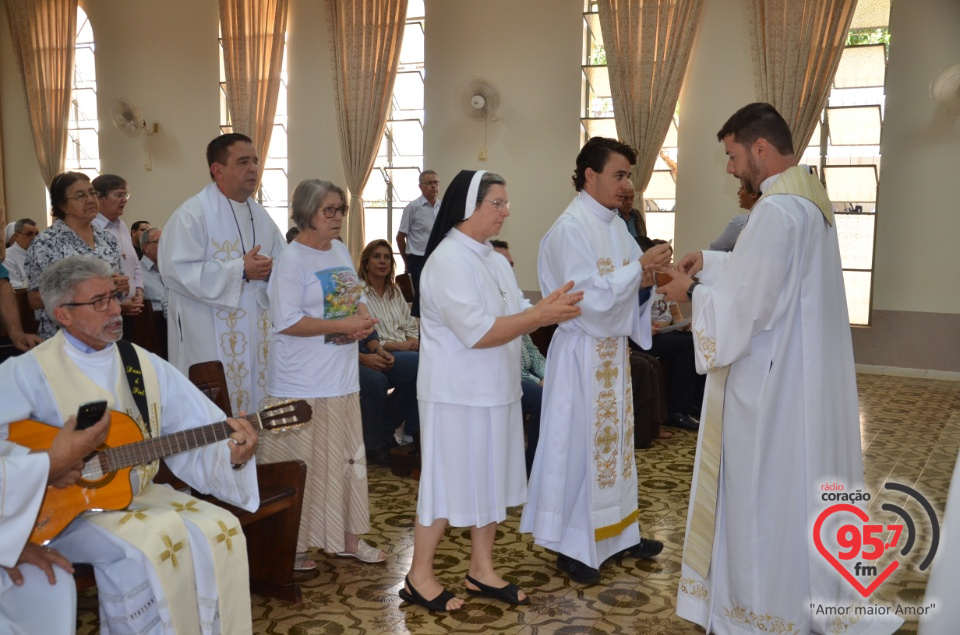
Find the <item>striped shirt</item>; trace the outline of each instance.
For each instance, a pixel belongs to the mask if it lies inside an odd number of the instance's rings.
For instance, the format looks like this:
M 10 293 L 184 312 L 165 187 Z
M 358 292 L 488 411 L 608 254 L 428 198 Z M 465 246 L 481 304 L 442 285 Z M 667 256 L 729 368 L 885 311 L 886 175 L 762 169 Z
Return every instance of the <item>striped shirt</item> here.
M 394 285 L 394 292 L 391 297 L 389 286 L 382 298 L 368 283 L 362 283 L 369 313 L 380 321 L 375 326 L 379 334 L 381 343 L 406 341 L 408 337 L 419 338 L 419 334 L 417 321 L 411 315 L 409 307 L 404 298 L 398 286 Z

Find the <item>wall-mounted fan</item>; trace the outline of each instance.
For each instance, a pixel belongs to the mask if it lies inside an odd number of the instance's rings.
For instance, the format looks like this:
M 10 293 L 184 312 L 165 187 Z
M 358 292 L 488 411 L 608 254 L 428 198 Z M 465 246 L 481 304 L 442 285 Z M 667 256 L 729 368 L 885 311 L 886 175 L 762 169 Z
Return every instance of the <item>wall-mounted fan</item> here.
M 471 76 L 460 83 L 455 93 L 455 105 L 458 111 L 467 121 L 484 124 L 484 141 L 478 152 L 478 160 L 486 160 L 486 127 L 488 122 L 499 120 L 502 114 L 503 104 L 503 98 L 501 92 L 491 81 L 481 77 Z
M 960 63 L 956 63 L 940 71 L 931 83 L 930 88 L 930 97 L 939 103 L 949 110 L 954 111 L 960 111 Z
M 148 136 L 158 131 L 158 124 L 147 124 L 139 108 L 135 106 L 125 99 L 121 98 L 115 98 L 111 104 L 111 117 L 113 122 L 120 131 L 126 136 L 132 138 L 136 137 L 145 132 Z

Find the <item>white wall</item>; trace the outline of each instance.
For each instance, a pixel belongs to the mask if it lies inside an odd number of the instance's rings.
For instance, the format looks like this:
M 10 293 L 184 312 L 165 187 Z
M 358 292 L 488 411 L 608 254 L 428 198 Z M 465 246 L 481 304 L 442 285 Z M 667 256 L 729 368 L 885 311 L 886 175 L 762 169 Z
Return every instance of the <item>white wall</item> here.
M 726 226 L 730 218 L 742 212 L 738 205 L 737 191 L 740 183 L 726 172 L 726 158 L 722 143 L 717 141 L 716 134 L 730 115 L 742 106 L 755 101 L 746 3 L 736 0 L 705 0 L 702 17 L 680 97 L 678 140 L 678 161 L 675 248 L 678 256 L 706 247 Z
M 94 30 L 100 127 L 101 173 L 116 173 L 127 180 L 131 197 L 123 215 L 127 225 L 140 219 L 162 225 L 179 205 L 209 182 L 205 153 L 206 144 L 219 134 L 219 114 L 218 11 L 216 3 L 191 0 L 166 0 L 162 3 L 145 0 L 88 0 L 82 3 Z M 123 136 L 110 119 L 111 101 L 117 97 L 123 97 L 140 108 L 147 122 L 159 122 L 160 132 L 150 137 L 143 135 L 133 139 Z M 152 158 L 152 170 L 145 169 L 148 144 Z
M 948 112 L 929 97 L 929 85 L 940 69 L 960 61 L 960 3 L 956 0 L 901 0 L 893 3 L 890 22 L 891 42 L 886 84 L 886 114 L 881 145 L 882 157 L 877 219 L 875 309 L 949 313 L 960 313 L 960 249 L 956 241 L 960 233 L 960 113 Z
M 426 0 L 425 167 L 439 171 L 442 190 L 461 169 L 482 169 L 500 173 L 507 181 L 512 210 L 501 238 L 510 242 L 520 286 L 526 290 L 537 290 L 536 263 L 539 241 L 575 194 L 570 179 L 580 144 L 579 129 L 582 46 L 582 1 L 489 0 L 482 3 L 446 0 Z M 484 76 L 500 88 L 505 99 L 502 119 L 489 125 L 487 133 L 487 161 L 478 161 L 476 152 L 483 141 L 483 126 L 463 120 L 454 108 L 454 95 L 459 83 L 472 75 Z

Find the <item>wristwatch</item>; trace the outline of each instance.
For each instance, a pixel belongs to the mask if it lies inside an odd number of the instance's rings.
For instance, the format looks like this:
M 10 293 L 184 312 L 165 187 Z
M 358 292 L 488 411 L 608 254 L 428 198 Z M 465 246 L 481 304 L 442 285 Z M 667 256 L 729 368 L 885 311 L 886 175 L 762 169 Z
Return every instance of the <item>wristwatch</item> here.
M 699 282 L 694 280 L 688 288 L 686 293 L 687 293 L 688 298 L 692 301 L 693 296 L 693 292 L 696 287 L 702 283 Z

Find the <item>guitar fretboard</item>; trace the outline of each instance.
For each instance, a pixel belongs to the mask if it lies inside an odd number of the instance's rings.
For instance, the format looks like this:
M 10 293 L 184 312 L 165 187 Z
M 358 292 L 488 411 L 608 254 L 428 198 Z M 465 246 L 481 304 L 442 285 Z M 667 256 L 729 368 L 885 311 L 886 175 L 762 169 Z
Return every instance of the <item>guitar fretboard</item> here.
M 165 456 L 182 452 L 227 439 L 233 430 L 225 421 L 215 423 L 130 444 L 104 450 L 98 453 L 96 460 L 99 460 L 101 471 L 105 473 L 154 461 Z M 257 429 L 262 429 L 259 412 L 243 417 Z

